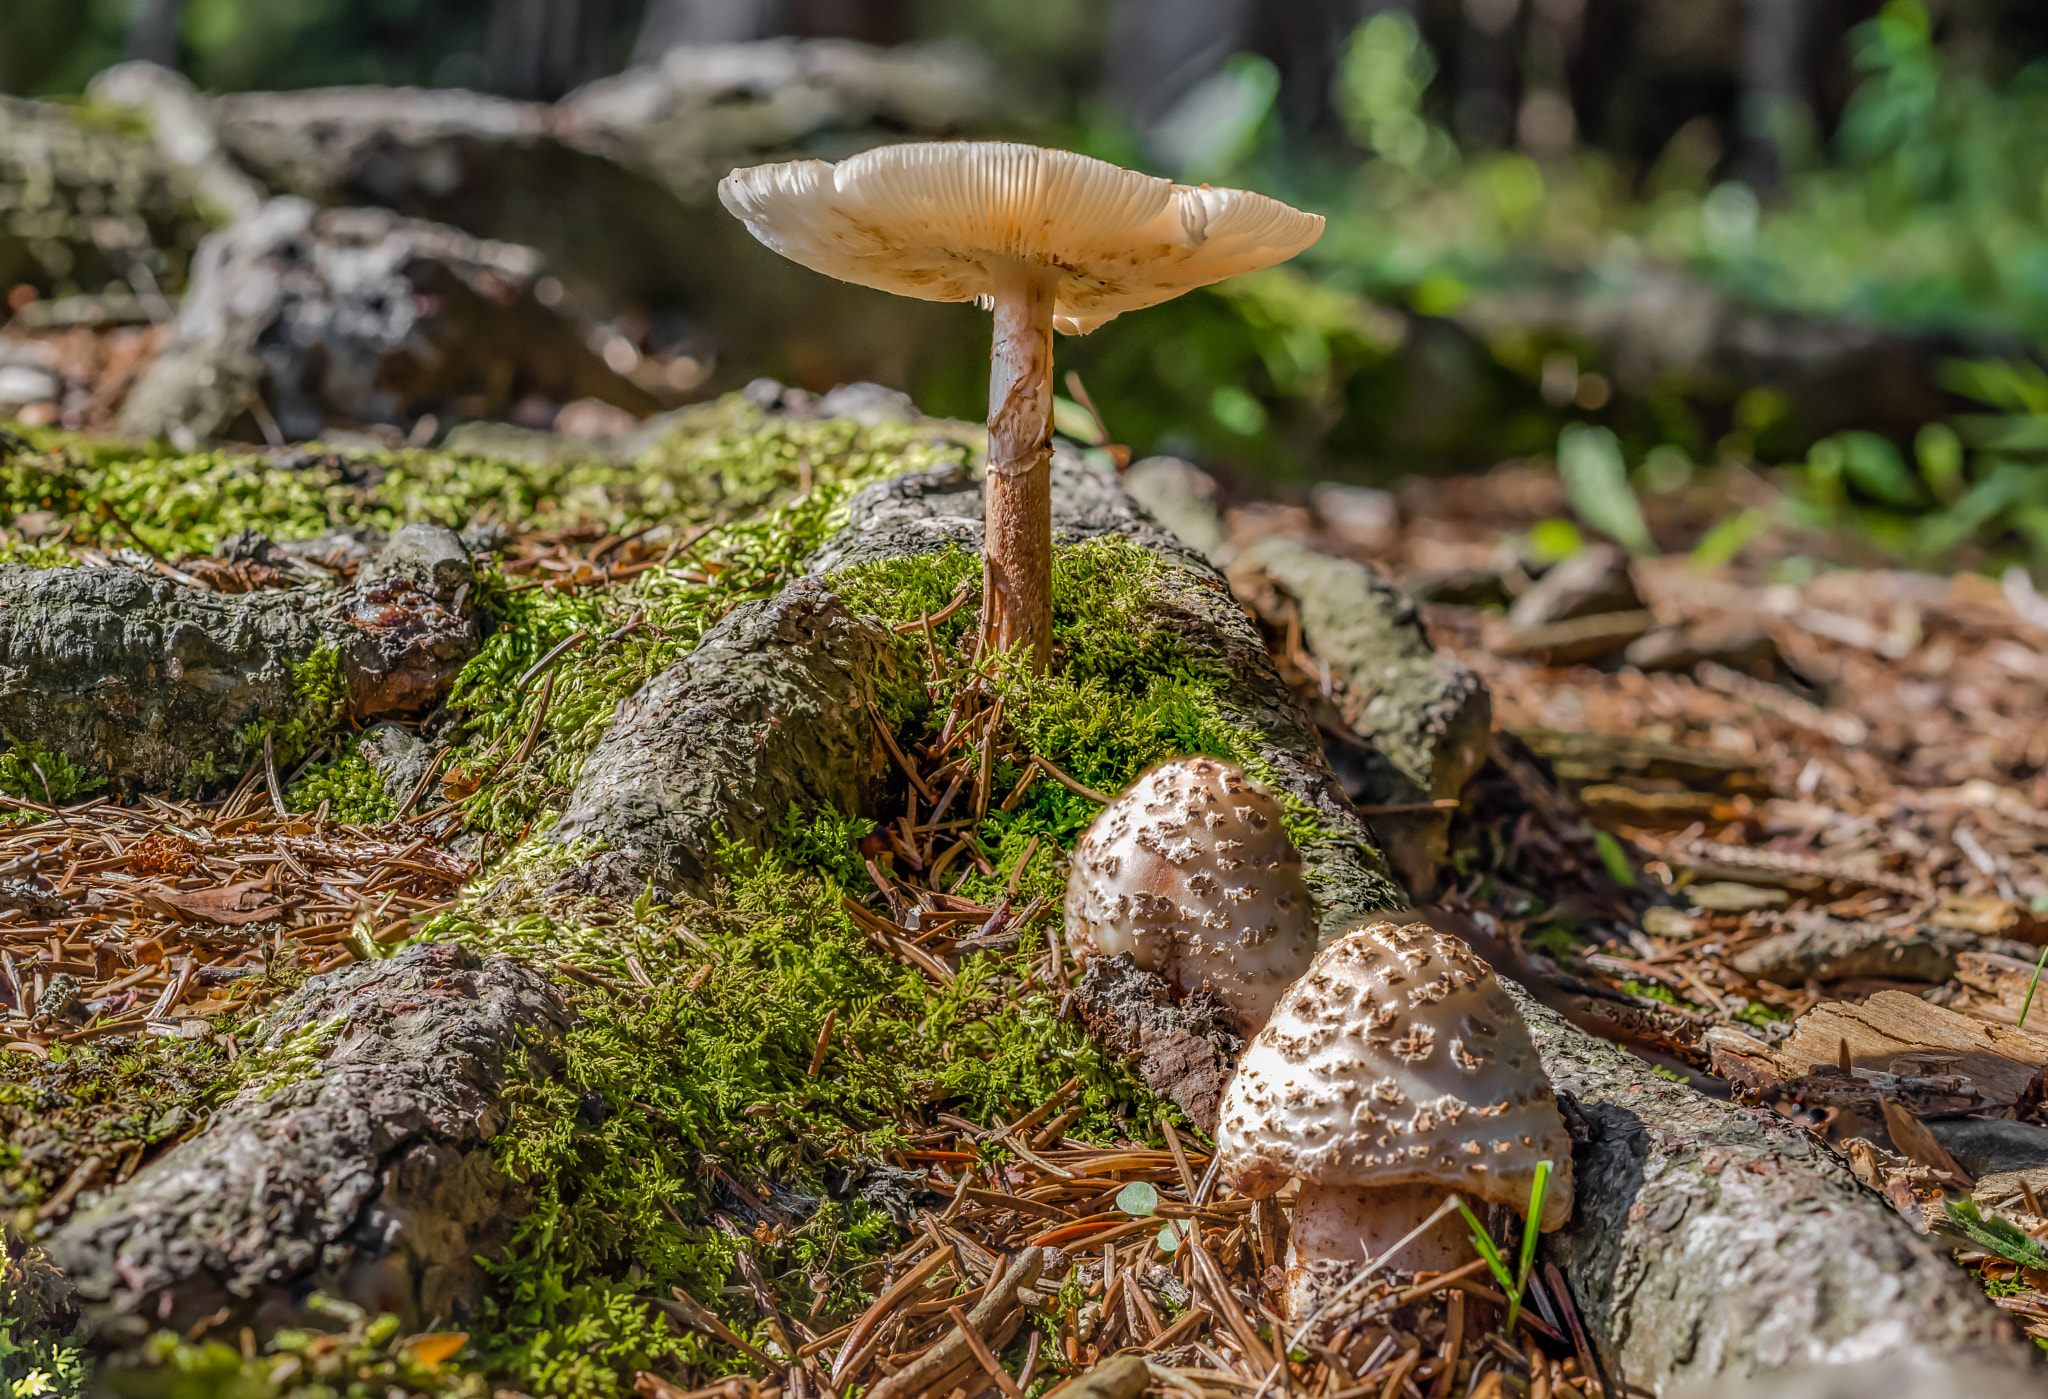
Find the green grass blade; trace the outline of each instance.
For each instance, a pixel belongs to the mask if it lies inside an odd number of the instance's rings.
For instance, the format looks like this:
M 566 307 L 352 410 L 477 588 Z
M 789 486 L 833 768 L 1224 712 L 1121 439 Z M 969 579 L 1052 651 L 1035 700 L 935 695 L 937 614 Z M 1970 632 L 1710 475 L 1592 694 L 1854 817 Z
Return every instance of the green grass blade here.
M 2048 946 L 2044 946 L 2041 956 L 2038 961 L 2018 1015 L 2017 1028 L 2023 1028 L 2036 990 L 2040 981 L 2044 965 L 2048 965 Z

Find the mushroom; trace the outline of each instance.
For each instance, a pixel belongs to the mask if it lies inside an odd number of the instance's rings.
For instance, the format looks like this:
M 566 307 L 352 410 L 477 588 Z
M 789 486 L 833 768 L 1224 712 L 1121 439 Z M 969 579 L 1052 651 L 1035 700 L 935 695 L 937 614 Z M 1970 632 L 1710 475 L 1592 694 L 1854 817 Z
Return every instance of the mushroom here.
M 1287 260 L 1319 238 L 1325 220 L 1253 192 L 1182 186 L 1070 152 L 1006 143 L 892 144 L 838 162 L 798 161 L 734 170 L 719 183 L 720 200 L 760 241 L 789 259 L 841 280 L 926 300 L 976 302 L 994 311 L 985 520 L 985 637 L 996 650 L 1023 645 L 1036 671 L 1050 660 L 1051 509 L 1050 472 L 1052 333 L 1084 334 L 1123 312 L 1154 305 L 1201 286 Z
M 1130 953 L 1140 968 L 1160 974 L 1184 996 L 1204 987 L 1216 996 L 1235 1025 L 1249 1036 L 1262 1028 L 1282 992 L 1311 964 L 1316 935 L 1312 903 L 1302 879 L 1301 858 L 1283 826 L 1280 805 L 1236 768 L 1213 758 L 1191 756 L 1149 770 L 1097 816 L 1072 853 L 1065 912 L 1066 937 L 1081 959 Z
M 1572 1206 L 1571 1142 L 1523 1019 L 1486 964 L 1460 940 L 1422 923 L 1379 922 L 1349 933 L 1320 952 L 1246 1050 L 1224 1096 L 1216 1138 L 1221 1176 L 1246 1196 L 1270 1197 L 1292 1178 L 1300 1181 L 1289 1238 L 1286 1303 L 1289 1321 L 1304 1322 L 1354 1264 L 1379 1257 L 1433 1214 L 1449 1192 L 1526 1211 L 1537 1163 L 1552 1166 L 1538 1227 L 1552 1231 L 1568 1221 Z M 1455 1212 L 1413 1240 L 1399 1255 L 1404 1270 L 1448 1270 L 1472 1257 L 1465 1230 Z

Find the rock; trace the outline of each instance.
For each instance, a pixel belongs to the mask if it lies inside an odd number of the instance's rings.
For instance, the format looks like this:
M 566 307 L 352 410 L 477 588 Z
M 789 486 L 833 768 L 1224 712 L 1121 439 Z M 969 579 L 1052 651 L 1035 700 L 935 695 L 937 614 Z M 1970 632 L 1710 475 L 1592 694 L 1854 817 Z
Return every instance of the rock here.
M 1929 1120 L 1923 1125 L 1973 1178 L 2048 1171 L 2048 1128 L 2025 1122 L 2002 1119 L 1961 1118 Z
M 226 595 L 123 568 L 40 568 L 0 565 L 0 729 L 15 743 L 39 743 L 120 789 L 176 790 L 260 756 L 260 739 L 243 737 L 252 721 L 298 717 L 309 697 L 300 694 L 292 671 L 329 645 L 339 654 L 345 711 L 358 720 L 422 710 L 438 702 L 481 640 L 471 598 L 442 603 L 395 574 L 350 589 L 306 588 Z M 333 722 L 340 714 L 315 714 L 315 722 Z
M 1836 920 L 1816 911 L 1790 914 L 1791 930 L 1774 936 L 1735 955 L 1734 965 L 1745 974 L 1797 989 L 1810 980 L 1823 982 L 1851 978 L 1882 978 L 1939 983 L 1957 975 L 1958 957 L 1977 947 L 1978 938 L 1926 925 L 1893 928 L 1871 923 Z
M 488 1142 L 505 1124 L 509 1062 L 521 1050 L 542 1066 L 572 1017 L 543 977 L 509 957 L 482 958 L 458 944 L 432 944 L 314 978 L 270 1014 L 255 1053 L 280 1057 L 216 1113 L 206 1128 L 70 1219 L 48 1239 L 49 1254 L 68 1277 L 96 1349 L 118 1349 L 165 1325 L 183 1332 L 203 1317 L 227 1334 L 246 1324 L 261 1336 L 316 1320 L 305 1300 L 316 1290 L 398 1318 L 408 1332 L 459 1321 L 487 1282 L 477 1259 L 491 1257 L 508 1242 L 525 1197 L 492 1160 Z
M 717 848 L 728 839 L 758 848 L 769 846 L 792 804 L 806 813 L 824 807 L 874 816 L 891 774 L 889 757 L 869 713 L 901 668 L 888 633 L 871 619 L 856 617 L 819 580 L 800 580 L 770 600 L 741 605 L 710 630 L 694 650 L 622 703 L 612 724 L 587 761 L 552 837 L 559 842 L 589 840 L 606 848 L 570 880 L 577 890 L 636 896 L 649 878 L 663 891 L 703 890 Z
M 1192 464 L 1174 457 L 1149 457 L 1133 463 L 1124 475 L 1124 485 L 1130 496 L 1190 550 L 1215 560 L 1222 553 L 1228 538 L 1217 502 L 1218 489 L 1213 477 Z
M 1244 1040 L 1229 1027 L 1221 1005 L 1202 991 L 1177 1004 L 1165 979 L 1138 969 L 1129 953 L 1091 959 L 1073 993 L 1073 1005 L 1095 1042 L 1132 1060 L 1146 1086 L 1180 1106 L 1199 1131 L 1214 1133 L 1222 1094 Z
M 1271 783 L 1315 813 L 1322 835 L 1303 844 L 1304 863 L 1315 883 L 1323 933 L 1333 937 L 1374 912 L 1405 907 L 1409 901 L 1390 875 L 1374 836 L 1327 765 L 1319 735 L 1275 666 L 1258 631 L 1215 568 L 1159 526 L 1111 473 L 1089 466 L 1069 452 L 1056 451 L 1051 470 L 1055 540 L 1069 542 L 1109 535 L 1124 537 L 1156 554 L 1164 564 L 1153 602 L 1155 617 L 1174 630 L 1203 665 L 1233 679 L 1220 701 L 1227 720 L 1257 735 L 1253 750 Z M 953 543 L 978 552 L 981 544 L 981 490 L 964 467 L 902 475 L 867 487 L 847 502 L 848 524 L 805 563 L 806 571 L 821 575 L 856 564 L 934 551 Z
M 185 441 L 226 433 L 247 412 L 266 411 L 277 430 L 292 441 L 319 435 L 329 418 L 407 426 L 426 412 L 470 418 L 504 416 L 519 399 L 536 394 L 558 402 L 594 396 L 644 414 L 660 405 L 649 393 L 609 369 L 571 322 L 535 297 L 541 258 L 528 248 L 479 240 L 458 230 L 373 209 L 317 209 L 305 199 L 281 196 L 202 242 L 170 342 L 123 405 L 121 431 Z
M 1812 1133 L 1766 1109 L 1738 1107 L 1658 1076 L 1646 1062 L 1577 1030 L 1510 980 L 1502 982 L 1518 1002 L 1579 1145 L 1574 1151 L 1575 1205 L 1571 1222 L 1545 1239 L 1545 1252 L 1560 1264 L 1593 1344 L 1611 1378 L 1650 1393 L 1671 1393 L 1684 1383 L 1748 1384 L 1774 1371 L 1882 1358 L 1888 1367 L 1974 1363 L 2025 1367 L 2031 1351 L 1936 1239 L 1919 1235 Z
M 1247 593 L 1246 575 L 1255 572 L 1277 584 L 1295 603 L 1305 644 L 1343 683 L 1342 716 L 1350 731 L 1369 746 L 1354 772 L 1345 772 L 1347 792 L 1365 806 L 1412 806 L 1457 797 L 1487 759 L 1492 703 L 1484 683 L 1469 668 L 1436 655 L 1411 600 L 1365 565 L 1308 551 L 1292 539 L 1273 535 L 1246 548 L 1233 563 L 1231 576 L 1241 595 Z M 1371 825 L 1385 839 L 1390 859 L 1415 902 L 1432 897 L 1447 855 L 1450 810 L 1375 813 Z

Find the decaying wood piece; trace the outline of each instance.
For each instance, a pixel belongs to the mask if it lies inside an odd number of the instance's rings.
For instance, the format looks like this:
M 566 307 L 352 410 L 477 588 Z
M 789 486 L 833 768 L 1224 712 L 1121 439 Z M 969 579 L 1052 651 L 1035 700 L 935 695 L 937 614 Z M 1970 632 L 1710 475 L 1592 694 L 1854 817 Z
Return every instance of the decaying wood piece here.
M 1899 1072 L 1925 1071 L 1930 1060 L 1939 1060 L 1941 1071 L 1961 1077 L 1989 1104 L 2016 1103 L 2048 1063 L 2048 1035 L 1986 1022 L 1925 1001 L 1902 991 L 1884 990 L 1861 1003 L 1823 1002 L 1800 1018 L 1793 1031 L 1771 1056 L 1786 1077 L 1811 1073 L 1814 1067 L 1838 1065 L 1844 1053 L 1856 1067 Z
M 513 1052 L 523 1048 L 540 1061 L 571 1020 L 558 995 L 538 973 L 510 957 L 482 958 L 458 944 L 430 944 L 315 978 L 271 1014 L 254 1053 L 275 1057 L 202 1131 L 71 1219 L 47 1241 L 50 1255 L 68 1277 L 96 1347 L 119 1348 L 164 1325 L 184 1332 L 203 1317 L 228 1330 L 246 1324 L 263 1334 L 312 1319 L 304 1304 L 314 1289 L 399 1318 L 409 1330 L 455 1319 L 483 1292 L 485 1277 L 476 1260 L 505 1244 L 524 1204 L 520 1188 L 497 1169 L 486 1142 L 507 1120 L 502 1096 Z
M 1939 983 L 1957 975 L 1961 959 L 2004 953 L 2007 961 L 2024 946 L 2004 939 L 1987 939 L 1929 923 L 1899 927 L 1838 919 L 1816 911 L 1791 914 L 1788 930 L 1745 949 L 1731 959 L 1734 966 L 1746 974 L 1789 987 L 1800 987 L 1810 980 L 1824 982 L 1849 978 L 1882 978 Z
M 1486 760 L 1491 723 L 1491 698 L 1483 682 L 1469 668 L 1435 654 L 1411 599 L 1363 564 L 1315 553 L 1284 536 L 1272 536 L 1251 546 L 1231 564 L 1230 579 L 1241 597 L 1251 595 L 1259 581 L 1270 580 L 1294 602 L 1304 643 L 1344 684 L 1343 721 L 1366 746 L 1354 761 L 1361 771 L 1347 774 L 1347 788 L 1364 804 L 1423 808 L 1374 818 L 1396 870 L 1418 902 L 1432 896 L 1447 854 L 1450 810 L 1427 810 L 1431 800 L 1456 799 Z
M 1163 565 L 1150 598 L 1154 617 L 1178 635 L 1196 663 L 1230 679 L 1220 701 L 1227 719 L 1260 736 L 1252 745 L 1267 780 L 1314 811 L 1321 832 L 1301 845 L 1304 863 L 1314 885 L 1324 934 L 1342 932 L 1376 910 L 1404 907 L 1409 901 L 1390 875 L 1373 830 L 1354 808 L 1328 766 L 1319 735 L 1277 670 L 1261 636 L 1215 568 L 1162 528 L 1133 500 L 1113 474 L 1090 467 L 1065 452 L 1055 452 L 1052 468 L 1053 527 L 1056 543 L 1110 536 L 1126 538 L 1155 554 Z M 846 566 L 936 551 L 953 544 L 977 552 L 981 549 L 982 494 L 969 472 L 958 467 L 908 474 L 869 486 L 848 503 L 849 524 L 806 563 L 807 571 L 823 575 Z
M 358 719 L 419 710 L 436 702 L 480 643 L 471 565 L 456 536 L 436 525 L 406 526 L 387 547 L 381 571 L 368 565 L 350 590 L 298 589 L 222 594 L 126 568 L 0 566 L 0 729 L 12 743 L 37 743 L 122 789 L 178 790 L 212 769 L 231 770 L 248 757 L 236 733 L 260 718 L 290 719 L 304 703 L 292 673 L 325 645 L 337 650 L 348 711 Z
M 559 402 L 593 396 L 642 414 L 661 406 L 649 392 L 616 373 L 591 349 L 581 328 L 536 295 L 542 257 L 529 248 L 477 239 L 459 230 L 374 209 L 318 209 L 300 197 L 272 199 L 201 243 L 170 342 L 122 406 L 121 431 L 186 443 L 223 433 L 246 412 L 268 412 L 272 430 L 294 441 L 316 436 L 328 419 L 408 425 L 428 411 L 471 417 L 505 416 L 520 397 L 535 392 Z
M 1547 1238 L 1609 1371 L 1654 1394 L 1688 1383 L 1750 1376 L 1798 1365 L 1837 1365 L 1882 1355 L 1894 1362 L 1942 1363 L 1969 1358 L 2019 1369 L 2032 1364 L 2032 1352 L 1936 1240 L 1918 1235 L 1817 1138 L 1771 1112 L 1728 1105 L 1652 1073 L 1647 1063 L 1581 1032 L 1510 983 L 1554 1086 L 1574 1102 L 1586 1139 L 1573 1153 L 1577 1195 L 1572 1222 Z
M 1203 992 L 1177 1003 L 1165 978 L 1139 969 L 1128 953 L 1091 959 L 1074 991 L 1073 1005 L 1095 1042 L 1130 1059 L 1148 1088 L 1178 1104 L 1201 1131 L 1213 1134 L 1223 1092 L 1244 1041 L 1226 1023 L 1221 1006 Z
M 634 897 L 650 878 L 663 890 L 701 889 L 719 845 L 728 839 L 765 849 L 793 803 L 805 813 L 826 807 L 853 814 L 876 814 L 890 759 L 870 713 L 900 664 L 885 628 L 854 615 L 820 581 L 803 579 L 770 600 L 742 605 L 706 634 L 698 647 L 621 704 L 616 719 L 587 761 L 553 838 L 597 842 L 606 850 L 569 877 L 571 888 Z

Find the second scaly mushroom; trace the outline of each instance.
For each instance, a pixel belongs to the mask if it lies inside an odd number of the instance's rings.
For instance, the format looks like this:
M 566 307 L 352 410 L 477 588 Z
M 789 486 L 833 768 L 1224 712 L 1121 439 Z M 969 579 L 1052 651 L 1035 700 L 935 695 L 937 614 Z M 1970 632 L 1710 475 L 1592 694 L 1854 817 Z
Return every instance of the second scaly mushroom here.
M 1350 933 L 1321 951 L 1247 1048 L 1224 1095 L 1216 1138 L 1221 1176 L 1243 1194 L 1261 1198 L 1277 1193 L 1292 1178 L 1301 1181 L 1289 1232 L 1286 1307 L 1288 1320 L 1301 1324 L 1360 1263 L 1378 1258 L 1432 1216 L 1449 1192 L 1526 1211 L 1538 1162 L 1551 1163 L 1538 1226 L 1546 1232 L 1567 1223 L 1573 1204 L 1571 1141 L 1524 1021 L 1487 964 L 1460 940 L 1426 925 L 1380 922 Z M 1471 1258 L 1463 1223 L 1454 1212 L 1407 1244 L 1399 1261 L 1403 1270 L 1447 1270 Z
M 1162 303 L 1186 291 L 1287 260 L 1319 238 L 1325 220 L 1253 192 L 1176 184 L 1073 153 L 1010 143 L 905 143 L 868 151 L 837 163 L 809 160 L 735 169 L 719 185 L 720 200 L 760 241 L 789 259 L 841 280 L 927 300 L 976 302 L 994 311 L 984 534 L 985 573 L 983 635 L 994 650 L 1023 646 L 1035 671 L 1050 662 L 1052 333 L 1084 334 L 1123 312 Z

